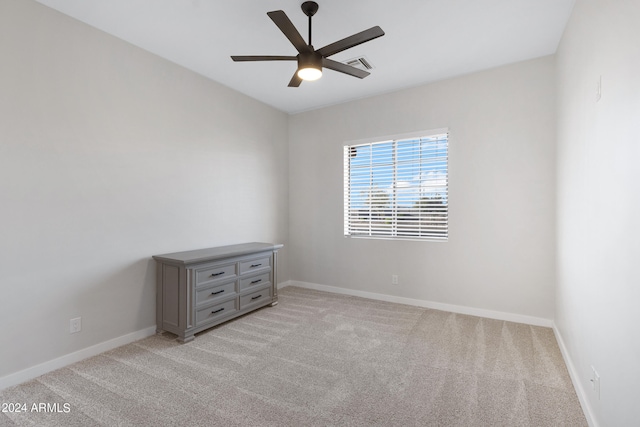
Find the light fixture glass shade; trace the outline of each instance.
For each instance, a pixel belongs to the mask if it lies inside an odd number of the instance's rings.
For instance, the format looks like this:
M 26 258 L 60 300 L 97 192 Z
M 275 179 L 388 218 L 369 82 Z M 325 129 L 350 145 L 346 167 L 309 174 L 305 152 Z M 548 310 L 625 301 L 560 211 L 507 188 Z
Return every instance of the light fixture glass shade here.
M 305 67 L 307 68 L 303 68 L 299 69 L 297 73 L 300 78 L 306 81 L 312 81 L 317 80 L 322 76 L 322 72 L 320 69 L 312 67 Z

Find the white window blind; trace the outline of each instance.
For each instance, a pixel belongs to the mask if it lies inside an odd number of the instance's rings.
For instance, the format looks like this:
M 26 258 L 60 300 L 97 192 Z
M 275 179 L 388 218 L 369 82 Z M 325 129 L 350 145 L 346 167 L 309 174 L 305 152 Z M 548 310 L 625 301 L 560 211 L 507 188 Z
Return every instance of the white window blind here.
M 444 133 L 436 135 L 344 146 L 344 235 L 351 237 L 365 237 L 442 240 L 448 239 L 448 134 Z

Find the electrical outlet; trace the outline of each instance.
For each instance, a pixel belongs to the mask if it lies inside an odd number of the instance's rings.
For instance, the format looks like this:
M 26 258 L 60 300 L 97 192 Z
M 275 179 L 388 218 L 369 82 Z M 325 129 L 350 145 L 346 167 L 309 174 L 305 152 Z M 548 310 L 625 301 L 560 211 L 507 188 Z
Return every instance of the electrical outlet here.
M 399 283 L 398 275 L 392 275 L 392 285 L 398 285 Z
M 77 317 L 70 320 L 70 334 L 77 333 L 81 331 L 81 317 Z

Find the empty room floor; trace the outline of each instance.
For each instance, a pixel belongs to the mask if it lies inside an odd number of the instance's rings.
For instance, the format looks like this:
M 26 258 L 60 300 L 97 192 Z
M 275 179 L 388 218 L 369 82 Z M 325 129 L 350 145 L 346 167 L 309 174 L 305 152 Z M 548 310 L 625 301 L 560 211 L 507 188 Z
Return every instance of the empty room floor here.
M 372 426 L 587 426 L 586 422 L 553 333 L 551 329 L 287 286 L 279 292 L 279 305 L 259 310 L 199 334 L 193 342 L 179 345 L 172 334 L 155 335 L 77 363 L 0 392 L 0 402 L 24 404 L 25 412 L 0 412 L 0 425 L 77 426 L 165 426 L 180 425 L 213 426 Z M 49 410 L 33 411 L 33 404 L 46 403 Z

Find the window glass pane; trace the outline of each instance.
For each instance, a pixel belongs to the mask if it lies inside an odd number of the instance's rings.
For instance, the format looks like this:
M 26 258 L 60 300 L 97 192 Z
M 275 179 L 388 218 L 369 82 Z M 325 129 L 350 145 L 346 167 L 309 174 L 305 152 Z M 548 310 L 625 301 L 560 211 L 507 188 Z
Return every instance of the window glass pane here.
M 437 135 L 426 137 L 382 142 L 345 147 L 345 230 L 345 234 L 351 236 L 390 237 L 440 239 L 447 239 L 448 232 L 448 135 Z

